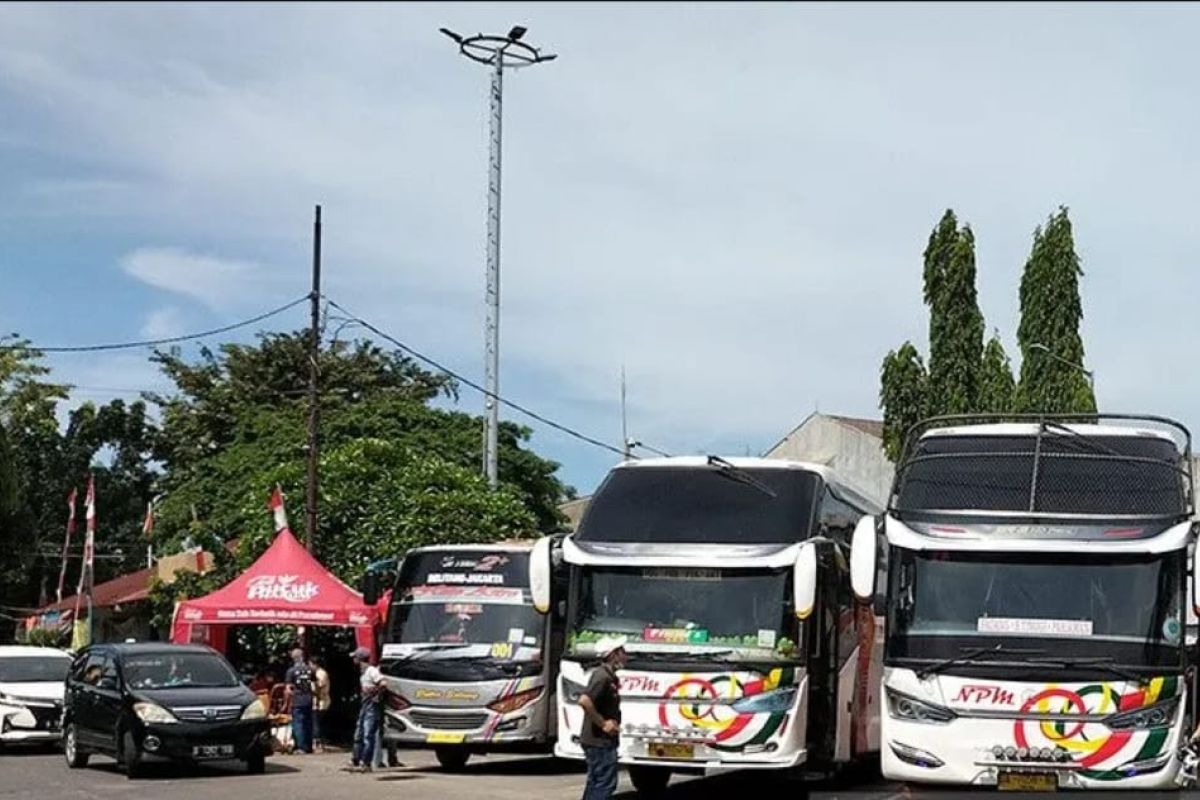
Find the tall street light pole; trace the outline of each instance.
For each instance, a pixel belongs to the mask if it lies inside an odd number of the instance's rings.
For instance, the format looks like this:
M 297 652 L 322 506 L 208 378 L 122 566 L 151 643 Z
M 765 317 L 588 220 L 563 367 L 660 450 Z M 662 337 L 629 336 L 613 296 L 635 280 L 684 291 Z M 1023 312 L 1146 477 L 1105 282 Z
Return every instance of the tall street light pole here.
M 488 188 L 486 316 L 485 341 L 485 412 L 484 471 L 491 486 L 496 487 L 498 480 L 499 371 L 500 263 L 500 243 L 503 73 L 505 69 L 514 69 L 550 61 L 557 57 L 553 54 L 545 54 L 522 40 L 526 32 L 524 27 L 514 26 L 507 35 L 477 35 L 465 37 L 445 28 L 439 30 L 458 45 L 460 53 L 471 60 L 491 67 L 489 175 Z
M 1086 368 L 1081 364 L 1076 363 L 1060 356 L 1052 351 L 1047 345 L 1037 342 L 1029 344 L 1029 349 L 1043 352 L 1053 359 L 1061 363 L 1074 368 L 1084 375 L 1088 382 L 1094 396 L 1095 391 L 1094 378 L 1094 373 Z

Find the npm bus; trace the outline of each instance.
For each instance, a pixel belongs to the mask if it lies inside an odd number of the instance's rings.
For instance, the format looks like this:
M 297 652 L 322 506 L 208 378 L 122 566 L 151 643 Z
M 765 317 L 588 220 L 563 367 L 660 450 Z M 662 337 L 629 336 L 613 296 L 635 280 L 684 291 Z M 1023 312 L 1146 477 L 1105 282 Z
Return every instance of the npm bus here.
M 629 662 L 620 674 L 623 723 L 618 754 L 638 791 L 652 793 L 664 789 L 672 772 L 713 773 L 726 770 L 797 768 L 826 772 L 877 749 L 879 653 L 875 649 L 875 620 L 869 609 L 860 614 L 848 585 L 848 547 L 857 519 L 880 508 L 822 466 L 771 459 L 725 459 L 713 456 L 637 460 L 614 467 L 592 498 L 576 532 L 560 541 L 541 540 L 533 554 L 531 585 L 540 610 L 556 605 L 548 580 L 554 563 L 566 563 L 568 573 L 567 634 L 559 684 L 557 756 L 581 760 L 579 737 L 584 715 L 577 702 L 595 663 L 594 643 L 604 636 L 625 636 Z
M 440 764 L 449 770 L 463 767 L 471 755 L 497 751 L 548 751 L 555 734 L 554 678 L 563 640 L 562 614 L 541 615 L 533 609 L 528 582 L 531 542 L 489 545 L 448 545 L 424 547 L 407 552 L 396 573 L 379 664 L 389 690 L 382 729 L 385 742 L 407 747 L 433 748 Z M 377 580 L 368 579 L 368 599 L 378 592 Z
M 854 537 L 850 566 L 855 594 L 867 599 L 882 587 L 887 605 L 883 684 L 882 764 L 885 777 L 901 781 L 1038 790 L 1062 788 L 1173 788 L 1179 766 L 1178 749 L 1190 731 L 1191 675 L 1185 634 L 1190 545 L 1194 538 L 1189 434 L 1182 425 L 1162 418 L 1092 415 L 1067 418 L 939 418 L 919 425 L 909 437 L 885 516 L 860 521 Z M 882 562 L 887 564 L 886 583 L 876 580 Z

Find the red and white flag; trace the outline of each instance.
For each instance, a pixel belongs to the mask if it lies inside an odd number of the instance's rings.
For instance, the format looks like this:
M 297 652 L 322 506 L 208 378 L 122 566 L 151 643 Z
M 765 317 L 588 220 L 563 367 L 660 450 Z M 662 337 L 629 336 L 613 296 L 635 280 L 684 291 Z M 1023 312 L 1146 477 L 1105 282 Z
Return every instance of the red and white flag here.
M 95 492 L 94 477 L 89 474 L 85 503 L 86 509 L 86 531 L 83 558 L 83 567 L 81 571 L 80 580 L 77 593 L 83 593 L 85 586 L 90 586 L 94 578 L 94 555 L 96 516 Z
M 280 486 L 277 485 L 272 494 L 268 506 L 273 511 L 275 524 L 275 530 L 278 532 L 288 528 L 289 526 L 284 505 L 284 497 Z
M 143 535 L 148 539 L 152 538 L 154 523 L 154 505 L 153 500 L 148 502 L 142 529 Z
M 68 516 L 64 545 L 62 553 L 62 562 L 56 592 L 57 602 L 61 602 L 64 588 L 68 562 L 70 543 L 76 527 L 75 513 L 77 492 L 73 486 L 67 498 Z

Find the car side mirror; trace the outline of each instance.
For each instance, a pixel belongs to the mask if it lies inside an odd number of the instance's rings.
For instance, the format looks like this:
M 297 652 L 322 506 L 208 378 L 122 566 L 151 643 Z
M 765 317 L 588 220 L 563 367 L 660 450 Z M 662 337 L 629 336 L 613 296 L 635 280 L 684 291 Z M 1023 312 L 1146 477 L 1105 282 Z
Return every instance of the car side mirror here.
M 863 516 L 858 520 L 852 536 L 850 560 L 850 578 L 852 590 L 857 600 L 862 603 L 872 603 L 876 594 L 877 560 L 877 544 L 876 521 L 873 516 Z
M 550 613 L 552 602 L 552 566 L 551 562 L 553 537 L 548 536 L 540 538 L 534 545 L 529 560 L 529 582 L 533 605 L 538 612 L 542 614 Z
M 815 605 L 816 592 L 818 576 L 817 551 L 817 545 L 811 542 L 805 542 L 800 547 L 793 570 L 793 607 L 796 617 L 801 620 L 807 619 L 812 613 Z

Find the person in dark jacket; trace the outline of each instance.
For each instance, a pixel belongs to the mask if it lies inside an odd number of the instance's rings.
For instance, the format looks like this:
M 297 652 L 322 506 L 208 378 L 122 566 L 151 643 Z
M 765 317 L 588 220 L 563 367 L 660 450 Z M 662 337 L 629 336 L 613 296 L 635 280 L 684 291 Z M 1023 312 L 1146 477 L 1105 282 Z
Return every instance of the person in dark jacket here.
M 609 800 L 616 791 L 618 779 L 618 751 L 621 717 L 619 683 L 616 672 L 626 664 L 625 638 L 621 637 L 605 637 L 596 642 L 595 653 L 603 660 L 592 672 L 587 685 L 578 702 L 585 715 L 580 735 L 587 766 L 587 774 L 583 800 Z

